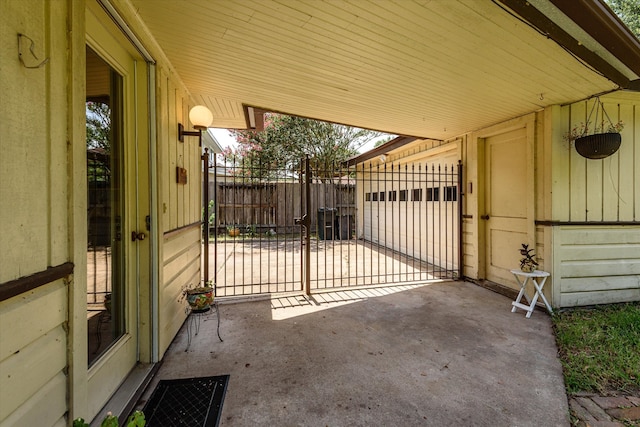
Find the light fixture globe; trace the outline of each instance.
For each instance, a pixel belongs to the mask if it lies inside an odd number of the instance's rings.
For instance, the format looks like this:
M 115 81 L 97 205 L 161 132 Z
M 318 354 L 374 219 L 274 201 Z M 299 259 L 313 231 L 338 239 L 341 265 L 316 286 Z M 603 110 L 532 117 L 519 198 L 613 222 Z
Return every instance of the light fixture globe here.
M 195 129 L 203 130 L 208 128 L 211 124 L 213 120 L 213 115 L 210 110 L 206 107 L 202 105 L 197 105 L 192 108 L 189 113 L 189 118 Z

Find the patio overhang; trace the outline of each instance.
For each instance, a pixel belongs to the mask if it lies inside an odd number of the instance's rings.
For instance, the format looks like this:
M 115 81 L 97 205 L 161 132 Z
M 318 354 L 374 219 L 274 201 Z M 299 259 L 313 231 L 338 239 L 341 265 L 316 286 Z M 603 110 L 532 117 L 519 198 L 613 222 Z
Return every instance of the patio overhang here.
M 214 114 L 214 128 L 248 128 L 246 106 L 258 106 L 262 109 L 421 138 L 445 140 L 556 104 L 570 103 L 621 88 L 639 90 L 640 47 L 638 41 L 600 0 L 563 1 L 559 0 L 464 0 L 449 2 L 409 0 L 397 3 L 377 2 L 254 1 L 192 0 L 188 2 L 131 0 L 108 0 L 133 10 L 158 44 L 197 103 L 206 104 Z M 607 32 L 594 32 L 589 28 L 596 23 L 607 28 Z

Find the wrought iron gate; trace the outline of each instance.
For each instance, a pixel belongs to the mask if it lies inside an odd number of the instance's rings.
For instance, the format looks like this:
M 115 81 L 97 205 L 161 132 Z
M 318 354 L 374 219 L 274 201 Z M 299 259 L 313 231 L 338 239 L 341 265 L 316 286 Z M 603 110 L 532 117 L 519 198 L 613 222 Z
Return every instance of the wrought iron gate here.
M 460 277 L 461 165 L 419 164 L 396 164 L 360 165 L 356 167 L 315 164 L 307 159 L 296 169 L 277 170 L 261 165 L 233 162 L 219 154 L 210 173 L 209 193 L 212 197 L 214 216 L 210 230 L 210 241 L 214 251 L 209 265 L 219 296 L 227 296 L 295 292 L 311 293 L 318 290 L 456 278 Z

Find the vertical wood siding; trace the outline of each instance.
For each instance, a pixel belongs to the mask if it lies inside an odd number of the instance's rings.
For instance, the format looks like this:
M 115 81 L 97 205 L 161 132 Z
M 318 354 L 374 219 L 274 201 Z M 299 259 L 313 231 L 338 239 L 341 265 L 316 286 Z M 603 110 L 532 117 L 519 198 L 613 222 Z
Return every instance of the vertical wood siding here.
M 188 112 L 194 105 L 172 72 L 159 64 L 156 79 L 158 145 L 159 219 L 159 229 L 164 233 L 187 227 L 201 221 L 202 164 L 201 153 L 197 137 L 185 136 L 184 142 L 179 142 L 177 133 L 178 123 L 182 123 L 186 130 L 193 130 L 188 118 Z M 201 244 L 200 237 L 200 227 L 192 227 L 160 240 L 159 252 L 161 261 L 159 301 L 159 338 L 160 356 L 165 352 L 186 318 L 185 302 L 179 303 L 181 291 L 187 287 L 197 286 L 201 282 L 200 265 Z M 186 185 L 178 184 L 176 178 L 176 166 L 187 169 L 188 177 Z
M 576 152 L 574 144 L 564 140 L 562 136 L 571 129 L 586 122 L 594 101 L 585 101 L 562 107 L 558 127 L 555 144 L 560 145 L 556 153 L 566 159 L 561 168 L 560 159 L 553 159 L 559 165 L 553 169 L 554 192 L 558 191 L 566 196 L 561 199 L 556 199 L 553 208 L 553 221 L 640 221 L 640 96 L 636 94 L 619 93 L 601 97 L 605 109 L 612 122 L 623 121 L 625 126 L 621 133 L 622 141 L 620 149 L 610 157 L 600 160 L 585 159 Z
M 463 249 L 462 254 L 462 276 L 474 278 L 479 277 L 479 263 L 480 255 L 478 247 L 479 238 L 478 203 L 479 180 L 478 179 L 478 147 L 477 143 L 469 144 L 469 135 L 465 135 L 459 138 L 459 151 L 463 169 L 463 196 L 460 201 L 463 205 L 463 215 L 461 227 Z
M 70 246 L 69 213 L 72 209 L 68 121 L 70 107 L 68 91 L 72 78 L 68 56 L 71 34 L 68 26 L 69 2 L 1 1 L 0 6 L 0 37 L 4 42 L 0 48 L 0 89 L 2 93 L 0 108 L 0 233 L 0 284 L 46 270 L 50 266 L 73 261 Z M 68 347 L 68 286 L 65 280 L 58 280 L 0 302 L 0 426 L 26 425 L 51 426 L 66 424 Z M 35 53 L 41 61 L 49 57 L 49 62 L 41 68 L 27 69 L 18 60 L 17 33 L 23 33 L 33 40 Z M 29 54 L 29 41 L 23 45 L 24 60 L 30 65 L 39 62 Z
M 202 176 L 201 149 L 198 143 L 198 138 L 193 136 L 184 136 L 184 142 L 178 142 L 178 123 L 182 124 L 186 130 L 193 130 L 188 118 L 188 112 L 196 103 L 190 102 L 187 93 L 183 90 L 173 74 L 165 68 L 159 65 L 157 69 L 156 89 L 157 105 L 158 163 L 160 206 L 159 207 L 161 231 L 167 232 L 201 220 L 201 186 Z M 178 184 L 176 178 L 176 167 L 186 168 L 188 176 L 186 185 Z
M 597 225 L 598 222 L 614 222 L 632 223 L 640 221 L 640 94 L 628 92 L 619 92 L 601 97 L 605 109 L 612 122 L 623 121 L 622 142 L 620 149 L 610 157 L 600 160 L 585 159 L 576 152 L 574 145 L 563 138 L 568 131 L 586 122 L 593 105 L 593 101 L 584 101 L 558 108 L 556 112 L 549 112 L 548 116 L 553 118 L 553 127 L 545 133 L 547 140 L 546 146 L 553 152 L 553 161 L 539 164 L 550 172 L 546 175 L 551 181 L 553 203 L 550 216 L 553 221 L 570 222 L 592 222 L 596 225 L 565 225 L 545 228 L 552 238 L 547 240 L 553 247 L 553 269 L 554 305 L 571 306 L 640 300 L 640 225 Z

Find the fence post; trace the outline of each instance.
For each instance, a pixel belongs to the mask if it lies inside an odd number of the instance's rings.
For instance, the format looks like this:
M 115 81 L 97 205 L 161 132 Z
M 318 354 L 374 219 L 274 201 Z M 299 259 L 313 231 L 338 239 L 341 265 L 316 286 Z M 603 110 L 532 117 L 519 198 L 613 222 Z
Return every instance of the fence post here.
M 307 218 L 305 229 L 305 282 L 305 291 L 306 295 L 310 295 L 311 272 L 310 273 L 311 257 L 311 240 L 310 236 L 311 232 L 311 212 L 309 212 L 311 204 L 311 197 L 310 190 L 312 177 L 311 172 L 309 156 L 307 156 L 305 160 L 305 192 L 306 190 L 305 199 L 305 210 Z
M 204 236 L 204 286 L 209 280 L 209 172 L 209 151 L 207 147 L 205 147 L 202 157 L 204 175 L 203 184 L 204 220 L 203 234 Z
M 214 203 L 214 266 L 213 278 L 214 284 L 214 296 L 217 291 L 217 276 L 218 272 L 217 265 L 217 252 L 218 248 L 217 243 L 219 212 L 217 176 L 217 155 L 215 152 L 213 155 L 214 187 L 213 189 L 214 193 L 213 197 Z M 226 171 L 226 166 L 224 170 Z
M 467 197 L 463 185 L 463 171 L 462 162 L 460 159 L 458 162 L 458 187 L 459 191 L 458 210 L 458 280 L 462 280 L 463 276 L 463 258 L 464 254 L 463 243 L 463 213 L 464 215 L 463 196 Z

